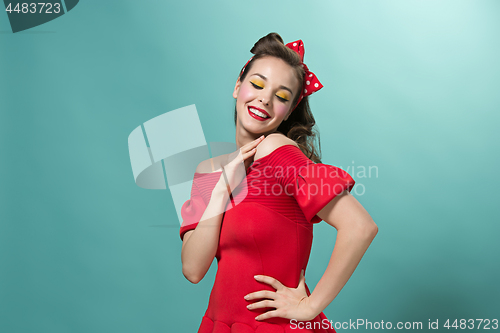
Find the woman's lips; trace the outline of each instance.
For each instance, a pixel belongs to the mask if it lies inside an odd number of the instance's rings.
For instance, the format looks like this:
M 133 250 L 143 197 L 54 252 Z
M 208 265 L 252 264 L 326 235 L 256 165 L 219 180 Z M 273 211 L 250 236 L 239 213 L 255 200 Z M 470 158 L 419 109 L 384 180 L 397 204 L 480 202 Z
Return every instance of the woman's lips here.
M 259 108 L 255 107 L 250 107 L 250 105 L 247 109 L 248 113 L 254 118 L 261 121 L 266 121 L 264 120 L 270 119 L 270 118 L 269 114 L 265 111 Z M 250 111 L 250 108 L 254 109 L 264 114 L 269 118 L 264 118 L 255 114 L 254 113 Z

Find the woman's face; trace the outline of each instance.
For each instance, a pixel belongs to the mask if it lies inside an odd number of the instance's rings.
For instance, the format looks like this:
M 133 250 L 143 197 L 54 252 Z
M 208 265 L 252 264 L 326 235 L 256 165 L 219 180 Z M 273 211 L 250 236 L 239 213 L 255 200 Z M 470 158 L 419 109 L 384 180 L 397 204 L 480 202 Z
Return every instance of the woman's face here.
M 249 132 L 257 134 L 266 134 L 274 132 L 279 126 L 284 119 L 288 117 L 292 107 L 292 103 L 298 93 L 299 88 L 299 82 L 294 73 L 294 69 L 282 60 L 278 58 L 267 56 L 254 61 L 251 68 L 242 82 L 238 79 L 232 96 L 237 99 L 236 103 L 237 117 L 237 123 Z

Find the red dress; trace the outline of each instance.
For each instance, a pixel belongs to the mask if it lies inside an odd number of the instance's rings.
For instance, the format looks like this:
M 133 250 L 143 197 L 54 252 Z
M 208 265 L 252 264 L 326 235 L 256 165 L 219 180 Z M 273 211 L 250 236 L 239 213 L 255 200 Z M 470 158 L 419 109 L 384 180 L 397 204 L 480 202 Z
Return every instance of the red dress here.
M 246 305 L 260 300 L 247 301 L 243 298 L 246 294 L 265 289 L 275 291 L 270 285 L 255 281 L 254 275 L 259 274 L 274 277 L 287 287 L 297 288 L 301 270 L 306 271 L 313 238 L 313 224 L 322 221 L 316 214 L 337 195 L 346 190 L 351 190 L 355 182 L 347 172 L 335 166 L 312 162 L 296 146 L 287 144 L 279 147 L 269 154 L 256 160 L 247 170 L 247 181 L 240 184 L 232 193 L 235 207 L 228 201 L 228 207 L 234 207 L 225 211 L 221 226 L 218 250 L 216 256 L 218 267 L 207 310 L 202 319 L 198 333 L 248 333 L 335 332 L 323 312 L 309 322 L 298 322 L 283 318 L 272 318 L 260 321 L 254 320 L 256 316 L 274 308 L 247 309 Z M 221 171 L 210 173 L 195 173 L 190 199 L 184 203 L 181 212 L 183 219 L 180 231 L 181 240 L 186 231 L 194 229 L 198 223 L 211 196 L 211 192 L 221 175 Z M 311 293 L 306 286 L 308 296 Z

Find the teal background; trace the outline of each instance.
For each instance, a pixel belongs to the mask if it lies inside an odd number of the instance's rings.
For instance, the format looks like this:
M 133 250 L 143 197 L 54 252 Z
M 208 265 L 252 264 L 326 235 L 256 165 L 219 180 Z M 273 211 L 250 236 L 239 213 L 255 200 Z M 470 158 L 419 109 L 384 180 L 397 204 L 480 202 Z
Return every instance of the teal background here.
M 310 99 L 320 131 L 324 163 L 347 168 L 364 193 L 356 196 L 379 226 L 379 233 L 350 280 L 324 312 L 333 322 L 365 319 L 374 322 L 422 321 L 425 329 L 428 321 L 462 318 L 500 318 L 499 215 L 498 135 L 500 95 L 500 2 L 495 0 L 290 1 L 86 1 L 81 1 L 69 14 L 24 32 L 12 34 L 5 11 L 0 14 L 0 332 L 196 332 L 206 307 L 216 271 L 215 262 L 202 282 L 193 286 L 181 273 L 179 225 L 169 191 L 141 189 L 134 183 L 126 140 L 133 129 L 155 116 L 191 104 L 196 104 L 207 142 L 234 141 L 234 100 L 231 95 L 240 69 L 251 56 L 249 50 L 261 36 L 278 31 L 286 42 L 302 39 L 306 45 L 305 62 L 325 86 Z M 315 227 L 315 239 L 305 280 L 312 290 L 324 272 L 334 245 L 336 231 L 323 221 Z M 374 165 L 379 173 L 365 176 L 358 171 Z

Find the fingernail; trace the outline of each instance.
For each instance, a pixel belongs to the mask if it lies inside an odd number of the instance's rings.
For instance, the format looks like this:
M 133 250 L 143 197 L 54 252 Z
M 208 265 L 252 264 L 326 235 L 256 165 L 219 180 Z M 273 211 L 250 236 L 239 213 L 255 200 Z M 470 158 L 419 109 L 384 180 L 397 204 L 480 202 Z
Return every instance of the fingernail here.
M 247 294 L 245 297 L 244 295 L 244 299 L 248 300 L 247 299 L 249 298 Z
M 257 275 L 255 275 L 254 278 L 257 279 L 260 277 Z

